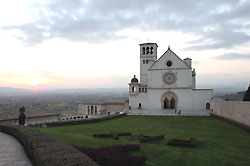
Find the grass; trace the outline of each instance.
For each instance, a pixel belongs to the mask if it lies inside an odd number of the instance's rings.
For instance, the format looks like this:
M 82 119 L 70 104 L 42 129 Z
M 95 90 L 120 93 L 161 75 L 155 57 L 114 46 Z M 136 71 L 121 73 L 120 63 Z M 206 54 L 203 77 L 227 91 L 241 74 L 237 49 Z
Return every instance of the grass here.
M 236 166 L 248 166 L 250 162 L 250 133 L 219 120 L 209 117 L 168 117 L 146 116 L 127 116 L 125 117 L 102 122 L 80 125 L 68 126 L 49 128 L 41 128 L 40 131 L 46 133 L 65 143 L 81 146 L 96 147 L 107 146 L 117 144 L 138 144 L 139 142 L 137 138 L 139 134 L 150 135 L 165 135 L 164 140 L 157 141 L 150 143 L 145 143 L 141 144 L 141 151 L 135 154 L 145 154 L 149 159 L 145 165 L 148 166 L 174 166 L 178 165 L 185 166 Z M 191 136 L 195 136 L 197 140 L 197 148 L 192 149 L 188 148 L 166 146 L 166 141 L 173 138 L 180 139 L 190 139 Z M 116 132 L 131 132 L 133 136 L 128 136 L 122 137 L 118 140 L 113 140 L 109 138 L 97 138 L 93 137 L 93 133 L 106 133 L 111 131 Z

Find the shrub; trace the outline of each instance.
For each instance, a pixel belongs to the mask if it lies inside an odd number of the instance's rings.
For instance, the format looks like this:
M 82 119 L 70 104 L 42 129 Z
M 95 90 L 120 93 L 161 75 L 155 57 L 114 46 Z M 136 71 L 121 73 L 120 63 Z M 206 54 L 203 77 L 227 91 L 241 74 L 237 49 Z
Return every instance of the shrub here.
M 24 147 L 25 151 L 27 155 L 36 166 L 47 166 L 51 165 L 55 166 L 59 166 L 63 165 L 68 166 L 92 166 L 96 165 L 90 158 L 76 149 L 69 145 L 67 145 L 63 143 L 56 140 L 52 137 L 42 133 L 41 134 L 39 130 L 33 128 L 21 126 L 15 126 L 11 125 L 7 126 L 3 125 L 0 125 L 0 131 L 8 134 L 11 135 L 17 139 Z
M 83 147 L 79 147 L 75 146 L 77 149 L 91 157 L 94 161 L 98 162 L 100 165 L 105 166 L 135 166 L 143 164 L 147 159 L 147 157 L 140 155 L 135 156 L 127 154 L 125 153 L 127 152 L 140 150 L 140 145 L 128 144 L 126 145 L 116 145 L 107 147 L 97 148 L 98 149 L 93 148 Z

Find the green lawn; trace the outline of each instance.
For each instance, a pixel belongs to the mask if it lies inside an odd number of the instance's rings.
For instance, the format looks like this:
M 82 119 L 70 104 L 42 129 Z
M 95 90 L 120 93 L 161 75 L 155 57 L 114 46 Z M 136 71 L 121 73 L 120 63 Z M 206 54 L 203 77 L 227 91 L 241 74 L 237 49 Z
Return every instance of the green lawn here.
M 250 133 L 219 120 L 209 117 L 168 117 L 146 116 L 127 116 L 120 118 L 103 122 L 79 125 L 48 128 L 40 128 L 41 131 L 55 137 L 57 139 L 69 144 L 94 147 L 107 146 L 115 144 L 134 144 L 138 143 L 137 136 L 141 133 L 145 135 L 165 135 L 165 139 L 161 141 L 156 141 L 152 143 L 147 143 L 141 144 L 141 151 L 136 154 L 145 154 L 149 159 L 145 165 L 148 166 L 171 166 L 175 165 L 186 166 L 250 166 Z M 188 139 L 194 135 L 197 139 L 197 148 L 192 149 L 188 148 L 166 146 L 166 141 L 172 138 L 184 139 Z M 120 137 L 120 140 L 113 140 L 109 138 L 96 138 L 92 136 L 95 133 L 100 133 L 111 132 L 109 131 L 120 132 L 131 132 L 133 136 Z

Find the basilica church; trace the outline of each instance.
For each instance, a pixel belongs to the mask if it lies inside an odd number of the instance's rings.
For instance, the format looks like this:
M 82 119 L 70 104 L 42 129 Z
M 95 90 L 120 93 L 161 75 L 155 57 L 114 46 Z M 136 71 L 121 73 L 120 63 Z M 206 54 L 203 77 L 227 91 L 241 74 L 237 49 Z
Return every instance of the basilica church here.
M 180 111 L 185 114 L 186 113 L 200 113 L 212 110 L 213 106 L 213 89 L 196 89 L 196 71 L 192 67 L 192 59 L 188 58 L 182 59 L 178 56 L 168 47 L 168 50 L 159 58 L 157 58 L 157 49 L 158 45 L 155 43 L 144 43 L 140 45 L 140 79 L 138 80 L 135 75 L 129 84 L 129 106 L 130 110 L 134 110 L 139 111 L 139 110 L 166 111 Z

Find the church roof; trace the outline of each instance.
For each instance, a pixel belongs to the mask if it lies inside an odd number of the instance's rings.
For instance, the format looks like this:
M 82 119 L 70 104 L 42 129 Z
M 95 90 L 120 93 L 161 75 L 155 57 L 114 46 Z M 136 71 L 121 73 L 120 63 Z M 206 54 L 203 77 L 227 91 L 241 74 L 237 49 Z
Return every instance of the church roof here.
M 154 66 L 163 59 L 163 57 L 167 56 L 169 52 L 170 53 L 173 53 L 174 56 L 178 58 L 176 59 L 180 59 L 178 60 L 180 61 L 186 66 L 184 67 L 191 68 L 191 67 L 186 64 L 183 60 L 170 49 L 170 46 L 169 46 L 167 51 L 154 63 L 153 64 L 149 69 L 149 70 L 153 69 Z M 188 58 L 188 59 L 192 60 L 189 58 Z

